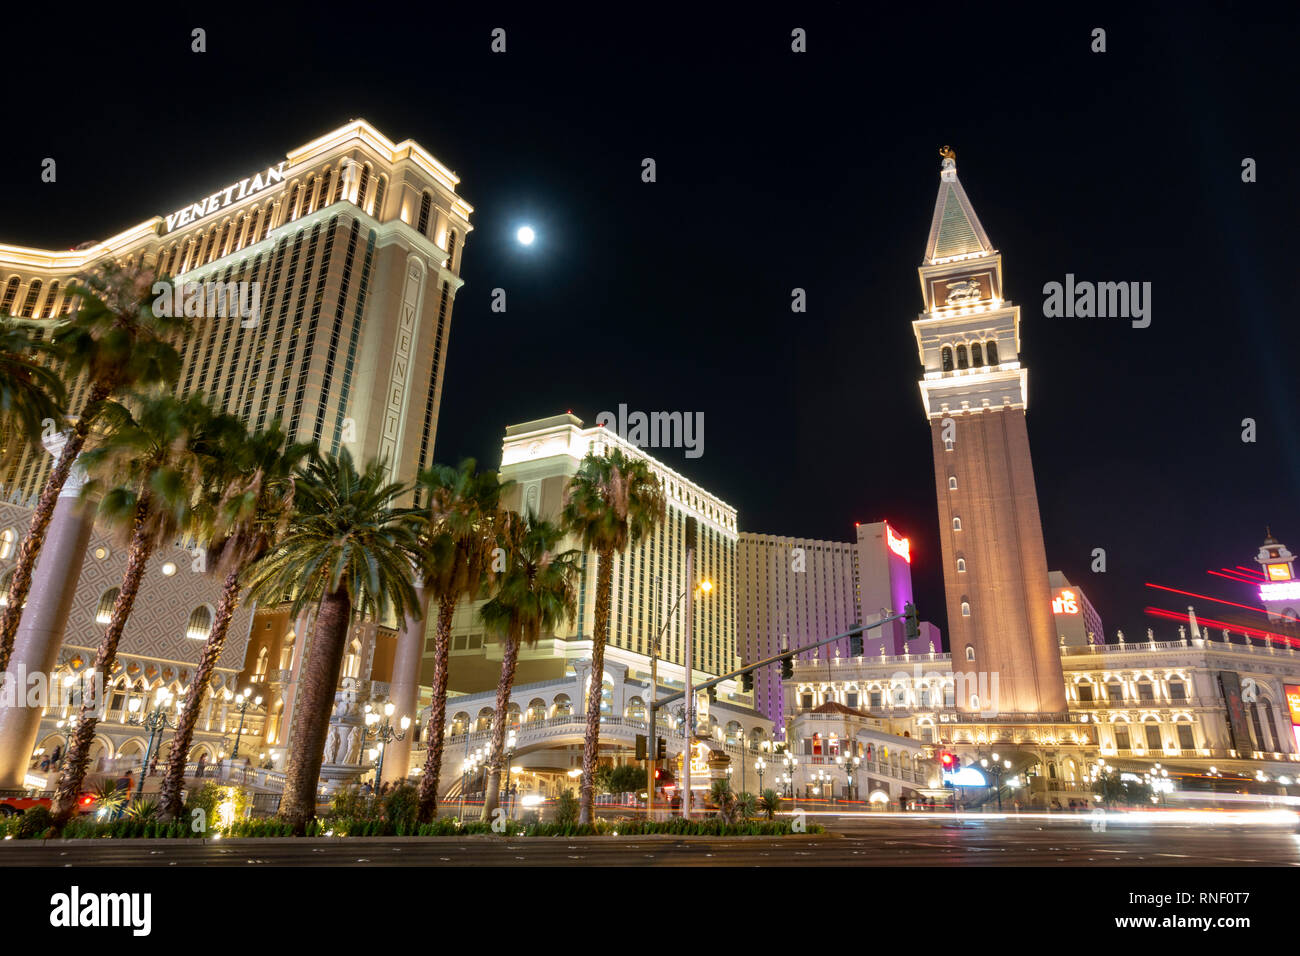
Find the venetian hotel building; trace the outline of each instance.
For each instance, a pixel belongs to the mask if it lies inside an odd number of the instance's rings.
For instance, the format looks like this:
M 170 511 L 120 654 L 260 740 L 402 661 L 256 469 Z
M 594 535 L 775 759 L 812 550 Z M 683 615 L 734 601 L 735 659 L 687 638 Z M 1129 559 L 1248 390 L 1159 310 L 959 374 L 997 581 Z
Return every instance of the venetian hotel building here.
M 411 139 L 396 143 L 360 119 L 294 149 L 233 183 L 197 183 L 192 202 L 105 239 L 63 252 L 0 244 L 0 313 L 39 326 L 43 336 L 76 305 L 67 292 L 69 281 L 106 260 L 150 266 L 183 282 L 258 282 L 257 321 L 232 316 L 194 319 L 191 333 L 177 343 L 183 359 L 177 394 L 199 393 L 258 428 L 279 416 L 296 440 L 317 440 L 328 454 L 346 444 L 358 460 L 384 456 L 398 479 L 408 480 L 432 461 L 452 310 L 472 208 L 458 194 L 458 177 Z M 114 707 L 135 695 L 145 699 L 159 686 L 185 686 L 211 624 L 218 586 L 206 576 L 183 574 L 190 557 L 179 550 L 152 563 L 122 641 L 119 670 L 113 677 Z M 75 589 L 67 607 L 42 631 L 44 597 L 34 588 L 22 628 L 37 627 L 42 637 L 26 639 L 21 628 L 13 665 L 36 671 L 72 673 L 87 666 L 102 635 L 104 603 L 121 577 L 125 554 L 81 519 L 61 529 L 58 512 L 41 559 L 60 565 L 46 590 Z M 287 737 L 297 690 L 294 621 L 272 608 L 247 609 L 236 618 L 213 685 L 218 692 L 253 685 L 265 700 L 256 720 L 263 743 L 272 748 Z M 17 547 L 53 458 L 43 451 L 26 451 L 0 478 L 0 593 L 7 585 Z M 33 747 L 53 748 L 60 711 L 33 718 L 0 706 L 0 786 L 18 786 Z M 396 650 L 397 628 L 369 625 L 356 628 L 345 671 L 355 692 L 386 692 Z M 99 725 L 95 754 L 100 770 L 120 769 L 141 752 L 138 730 L 110 718 Z M 224 706 L 215 694 L 194 748 L 217 758 L 226 722 Z M 85 382 L 70 385 L 72 409 L 84 401 Z
M 394 143 L 363 120 L 357 120 L 288 152 L 285 159 L 211 192 L 201 183 L 192 203 L 102 241 L 59 252 L 0 244 L 0 314 L 51 325 L 75 304 L 66 291 L 68 281 L 106 259 L 150 265 L 185 282 L 258 282 L 261 290 L 257 322 L 245 322 L 238 316 L 196 320 L 194 331 L 181 342 L 183 368 L 176 393 L 200 392 L 257 428 L 279 416 L 297 440 L 319 440 L 324 451 L 336 452 L 345 441 L 357 458 L 387 457 L 398 476 L 408 478 L 431 462 L 453 300 L 462 282 L 457 274 L 472 209 L 456 192 L 458 177 L 413 140 Z M 40 488 L 52 460 L 42 452 L 27 452 L 1 477 L 6 491 L 29 495 Z M 76 389 L 71 407 L 78 408 L 82 395 Z

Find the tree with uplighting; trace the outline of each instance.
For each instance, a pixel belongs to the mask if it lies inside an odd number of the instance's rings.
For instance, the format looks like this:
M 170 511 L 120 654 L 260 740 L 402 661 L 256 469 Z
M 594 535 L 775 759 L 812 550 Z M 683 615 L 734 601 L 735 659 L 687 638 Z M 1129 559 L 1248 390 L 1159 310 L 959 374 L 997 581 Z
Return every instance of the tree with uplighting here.
M 596 603 L 593 622 L 592 655 L 587 696 L 579 823 L 593 822 L 594 780 L 599 749 L 600 711 L 604 653 L 609 634 L 614 556 L 650 534 L 666 515 L 666 500 L 663 485 L 643 458 L 631 458 L 618 448 L 611 448 L 605 454 L 587 453 L 566 489 L 562 518 L 565 529 L 578 536 L 584 548 L 597 555 Z

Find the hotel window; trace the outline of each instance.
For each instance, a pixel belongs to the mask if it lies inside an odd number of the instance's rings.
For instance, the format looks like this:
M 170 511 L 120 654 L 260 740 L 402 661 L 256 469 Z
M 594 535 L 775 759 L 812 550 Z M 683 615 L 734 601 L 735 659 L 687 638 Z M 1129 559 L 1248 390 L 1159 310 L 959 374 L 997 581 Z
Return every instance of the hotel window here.
M 882 708 L 882 692 L 879 690 L 872 690 L 869 695 L 869 705 L 871 710 L 878 710 Z
M 1187 751 L 1195 750 L 1195 745 L 1193 729 L 1190 723 L 1184 721 L 1176 724 L 1176 730 L 1180 749 Z
M 371 213 L 376 219 L 382 219 L 383 209 L 386 187 L 387 177 L 382 174 L 377 177 L 375 192 L 375 196 Z
M 947 372 L 953 370 L 953 352 L 951 346 L 944 346 L 941 350 L 941 355 L 942 371 Z
M 0 302 L 0 315 L 8 315 L 10 311 L 17 292 L 20 280 L 17 276 L 10 278 L 5 288 L 3 298 Z
M 345 166 L 341 164 L 335 179 L 333 193 L 331 199 L 331 203 L 337 202 L 343 198 L 343 193 L 346 177 L 344 174 Z
M 186 637 L 195 640 L 206 640 L 211 631 L 212 623 L 212 611 L 205 605 L 200 605 L 191 613 L 186 630 Z
M 21 311 L 21 318 L 31 318 L 42 287 L 42 280 L 36 279 L 31 283 Z
M 1257 702 L 1249 707 L 1252 729 L 1255 740 L 1255 749 L 1261 751 L 1267 751 L 1272 749 L 1271 743 L 1265 738 L 1260 716 L 1261 705 Z
M 1116 749 L 1120 751 L 1129 751 L 1131 746 L 1128 724 L 1119 723 L 1114 726 L 1114 732 Z
M 361 208 L 366 209 L 367 191 L 369 187 L 371 172 L 371 167 L 370 163 L 360 164 L 360 170 L 358 174 L 357 203 Z
M 981 346 L 978 342 L 971 345 L 971 365 L 977 367 L 984 365 Z
M 290 191 L 288 202 L 289 214 L 290 221 L 297 218 L 296 212 L 297 206 L 297 202 L 300 191 L 300 185 L 295 182 Z
M 50 286 L 46 299 L 45 306 L 41 311 L 45 318 L 52 318 L 55 316 L 58 304 L 59 288 L 60 285 L 58 281 L 54 281 Z
M 961 601 L 961 610 L 962 616 L 970 616 L 971 610 L 969 601 Z
M 113 588 L 106 591 L 102 594 L 98 603 L 95 619 L 96 623 L 101 624 L 107 624 L 111 622 L 112 618 L 112 611 L 117 599 L 120 589 Z
M 1162 749 L 1161 733 L 1159 725 L 1155 723 L 1147 723 L 1144 728 L 1145 732 L 1145 741 L 1148 750 L 1158 750 Z
M 1079 702 L 1089 702 L 1093 701 L 1093 688 L 1091 683 L 1084 682 L 1077 685 L 1077 694 Z
M 952 524 L 954 531 L 962 531 L 961 521 L 960 517 L 954 517 Z
M 957 570 L 960 574 L 966 572 L 966 563 L 964 558 L 958 558 L 956 562 Z
M 1111 701 L 1119 701 L 1123 700 L 1123 690 L 1122 685 L 1119 681 L 1115 680 L 1107 683 L 1107 699 Z
M 852 709 L 857 709 L 859 696 L 857 692 L 846 693 L 846 706 Z
M 1138 699 L 1141 701 L 1154 701 L 1154 687 L 1152 682 L 1148 679 L 1144 678 L 1138 682 L 1137 686 L 1138 692 Z
M 0 560 L 8 559 L 12 555 L 16 538 L 16 533 L 11 527 L 0 533 Z
M 967 644 L 965 652 L 966 660 L 973 662 L 975 659 L 975 652 L 973 645 Z M 963 606 L 968 608 L 968 604 Z
M 954 441 L 951 439 L 944 439 L 945 451 L 952 451 L 954 447 Z
M 957 480 L 955 476 L 949 476 L 948 481 L 948 486 L 949 490 L 957 490 L 958 486 Z
M 1280 751 L 1281 745 L 1274 719 L 1273 712 L 1271 705 L 1267 700 L 1262 700 L 1259 705 L 1261 711 L 1270 737 L 1273 742 L 1272 747 L 1273 751 Z
M 427 191 L 422 194 L 419 215 L 417 221 L 417 231 L 423 235 L 427 234 L 429 223 L 431 207 L 431 196 Z
M 1185 684 L 1180 680 L 1176 681 L 1172 680 L 1169 683 L 1169 696 L 1171 700 L 1186 700 L 1186 691 Z
M 455 260 L 457 237 L 456 231 L 454 229 L 449 232 L 448 241 L 448 249 L 447 268 L 454 272 L 455 270 Z
M 990 341 L 986 343 L 986 353 L 987 363 L 993 367 L 999 364 L 997 345 L 996 341 Z
M 956 352 L 957 358 L 957 364 L 959 369 L 967 369 L 969 365 L 967 350 L 965 344 L 957 346 Z

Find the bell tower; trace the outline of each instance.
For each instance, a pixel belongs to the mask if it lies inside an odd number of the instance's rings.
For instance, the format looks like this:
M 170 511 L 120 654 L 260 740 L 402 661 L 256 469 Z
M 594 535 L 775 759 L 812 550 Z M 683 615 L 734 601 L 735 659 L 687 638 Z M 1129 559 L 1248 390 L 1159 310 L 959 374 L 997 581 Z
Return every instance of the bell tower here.
M 954 152 L 944 146 L 938 193 L 923 262 L 919 269 L 924 312 L 912 323 L 924 372 L 919 389 L 931 430 L 953 670 L 958 677 L 957 710 L 994 716 L 999 713 L 1063 714 L 1066 710 L 1063 675 L 1052 616 L 1052 598 L 1026 426 L 1027 372 L 1019 362 L 1020 309 L 1003 298 L 1001 254 L 993 247 L 957 175 Z

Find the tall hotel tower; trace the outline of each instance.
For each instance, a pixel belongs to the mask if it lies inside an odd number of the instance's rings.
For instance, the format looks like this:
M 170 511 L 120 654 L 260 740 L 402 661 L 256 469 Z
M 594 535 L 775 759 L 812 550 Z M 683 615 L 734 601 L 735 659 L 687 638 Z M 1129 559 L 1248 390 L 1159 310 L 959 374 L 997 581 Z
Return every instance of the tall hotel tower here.
M 195 319 L 194 331 L 181 342 L 183 367 L 176 393 L 204 392 L 219 407 L 260 428 L 278 416 L 297 440 L 317 440 L 328 454 L 347 444 L 357 459 L 385 456 L 396 475 L 409 480 L 432 459 L 453 298 L 461 285 L 459 262 L 473 209 L 456 194 L 458 177 L 413 140 L 395 143 L 360 119 L 287 153 L 286 160 L 255 171 L 166 215 L 156 216 L 116 236 L 64 252 L 0 245 L 0 314 L 50 327 L 75 305 L 66 290 L 68 281 L 106 259 L 152 266 L 182 282 L 259 282 L 256 322 L 236 316 Z M 6 491 L 27 497 L 40 489 L 52 459 L 42 451 L 28 451 L 0 479 Z M 80 408 L 85 384 L 73 390 L 71 407 Z
M 913 324 L 924 372 L 919 387 L 932 435 L 953 671 L 969 676 L 956 704 L 963 712 L 1060 714 L 1066 711 L 1063 675 L 1052 616 L 1052 599 L 1026 427 L 1027 373 L 1018 360 L 1020 309 L 1003 299 L 1001 262 L 958 179 L 954 154 L 945 147 L 935 208 L 920 277 L 925 311 Z

